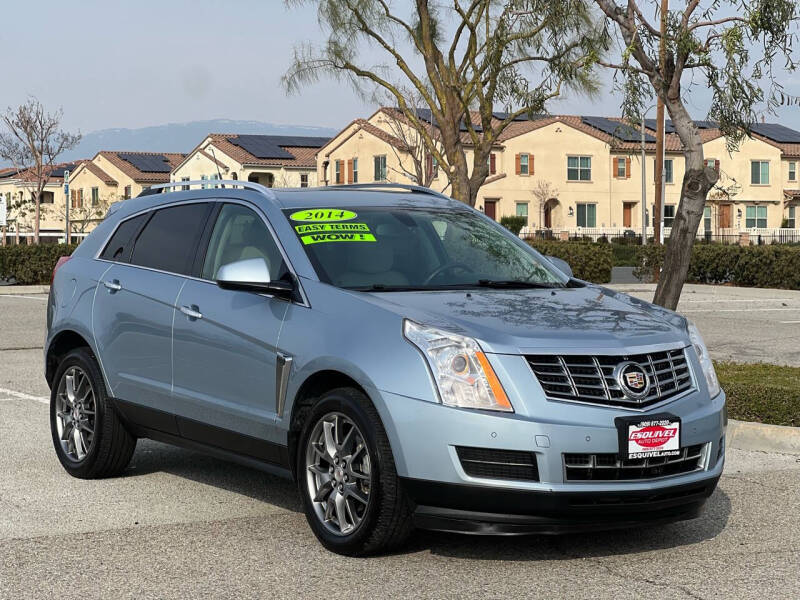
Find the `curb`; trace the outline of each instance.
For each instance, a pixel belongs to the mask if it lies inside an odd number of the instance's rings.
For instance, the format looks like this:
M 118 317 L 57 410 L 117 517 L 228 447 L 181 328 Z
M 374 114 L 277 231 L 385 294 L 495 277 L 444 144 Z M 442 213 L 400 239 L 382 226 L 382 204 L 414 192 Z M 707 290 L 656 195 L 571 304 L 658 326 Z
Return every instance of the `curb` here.
M 0 286 L 0 296 L 7 295 L 18 295 L 41 294 L 48 294 L 50 288 L 46 285 L 28 285 L 26 286 L 12 285 Z
M 800 454 L 800 427 L 795 427 L 772 425 L 750 422 L 739 421 L 731 419 L 728 423 L 726 435 L 726 443 L 728 447 L 752 451 L 770 452 L 790 454 Z

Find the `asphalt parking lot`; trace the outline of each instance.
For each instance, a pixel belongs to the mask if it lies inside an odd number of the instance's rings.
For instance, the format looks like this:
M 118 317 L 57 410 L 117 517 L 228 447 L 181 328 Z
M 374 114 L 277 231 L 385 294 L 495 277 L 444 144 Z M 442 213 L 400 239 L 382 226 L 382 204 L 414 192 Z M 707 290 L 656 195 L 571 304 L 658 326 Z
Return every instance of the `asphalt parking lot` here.
M 725 473 L 702 518 L 684 523 L 605 534 L 512 538 L 480 538 L 420 532 L 397 554 L 367 559 L 349 559 L 330 554 L 318 544 L 306 524 L 292 483 L 191 452 L 147 441 L 140 442 L 130 468 L 124 477 L 99 481 L 81 481 L 68 477 L 56 460 L 48 429 L 47 387 L 41 375 L 45 296 L 5 296 L 0 295 L 0 598 L 161 598 L 194 597 L 229 598 L 297 597 L 362 598 L 378 597 L 597 598 L 792 598 L 800 587 L 799 457 L 729 449 Z M 788 364 L 800 364 L 800 348 L 790 348 L 800 333 L 800 293 L 774 291 L 754 300 L 737 292 L 723 298 L 714 289 L 687 293 L 682 308 L 698 322 L 716 356 L 755 360 L 784 355 Z

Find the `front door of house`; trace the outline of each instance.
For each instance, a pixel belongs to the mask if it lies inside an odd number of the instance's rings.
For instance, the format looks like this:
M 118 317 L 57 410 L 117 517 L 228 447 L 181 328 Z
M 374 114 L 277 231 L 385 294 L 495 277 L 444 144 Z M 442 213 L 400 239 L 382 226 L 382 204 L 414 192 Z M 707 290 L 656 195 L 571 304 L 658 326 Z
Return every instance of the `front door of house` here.
M 545 207 L 544 212 L 544 228 L 548 229 L 552 228 L 552 204 L 548 202 Z
M 623 203 L 623 227 L 629 228 L 632 227 L 632 216 L 634 203 Z
M 730 228 L 732 227 L 732 204 L 723 204 L 719 206 L 719 226 L 721 229 Z
M 487 216 L 496 221 L 496 206 L 497 200 L 493 199 L 486 199 L 484 202 L 484 211 Z

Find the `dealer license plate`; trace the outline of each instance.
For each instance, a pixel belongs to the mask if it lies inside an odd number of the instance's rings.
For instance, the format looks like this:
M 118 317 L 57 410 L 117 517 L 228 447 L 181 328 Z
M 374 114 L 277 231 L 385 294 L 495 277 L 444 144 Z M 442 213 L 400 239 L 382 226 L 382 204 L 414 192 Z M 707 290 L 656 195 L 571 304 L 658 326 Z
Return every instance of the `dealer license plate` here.
M 680 454 L 680 421 L 676 419 L 652 419 L 636 422 L 627 422 L 627 458 L 633 459 L 653 457 L 676 456 Z

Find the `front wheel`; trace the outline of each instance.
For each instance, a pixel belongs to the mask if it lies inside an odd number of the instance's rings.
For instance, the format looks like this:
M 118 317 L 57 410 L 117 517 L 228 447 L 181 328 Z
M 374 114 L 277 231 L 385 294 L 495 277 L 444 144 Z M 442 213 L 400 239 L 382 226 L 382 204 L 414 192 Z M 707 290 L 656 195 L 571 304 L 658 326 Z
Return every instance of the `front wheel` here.
M 308 521 L 317 538 L 328 550 L 347 555 L 364 555 L 388 550 L 403 543 L 413 529 L 411 516 L 412 507 L 399 482 L 387 436 L 375 408 L 361 391 L 350 388 L 341 388 L 327 392 L 313 408 L 304 426 L 297 455 L 297 470 L 298 482 Z

